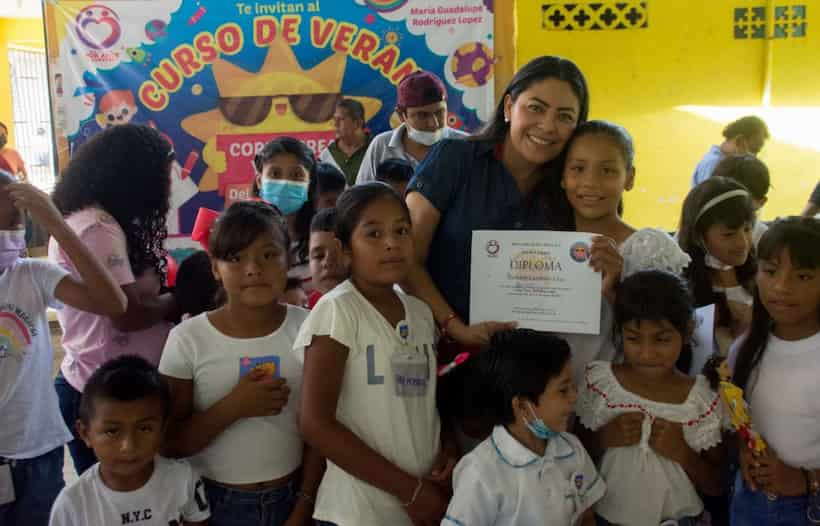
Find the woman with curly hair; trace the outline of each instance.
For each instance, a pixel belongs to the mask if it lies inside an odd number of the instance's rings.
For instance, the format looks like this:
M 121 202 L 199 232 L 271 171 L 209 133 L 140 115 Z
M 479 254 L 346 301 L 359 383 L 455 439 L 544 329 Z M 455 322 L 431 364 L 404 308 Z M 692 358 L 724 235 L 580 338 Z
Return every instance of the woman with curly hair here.
M 93 137 L 76 152 L 59 180 L 53 195 L 54 202 L 66 218 L 67 224 L 103 263 L 128 297 L 126 313 L 115 317 L 96 315 L 65 306 L 57 314 L 63 333 L 62 343 L 66 353 L 55 382 L 63 417 L 69 429 L 74 429 L 81 393 L 90 374 L 109 359 L 126 354 L 136 354 L 157 365 L 171 324 L 167 321 L 177 317 L 177 304 L 170 293 L 160 293 L 165 273 L 166 216 L 168 212 L 171 183 L 170 168 L 174 153 L 169 143 L 155 130 L 145 126 L 123 125 L 110 128 Z M 76 469 L 79 475 L 96 462 L 95 454 L 76 436 L 68 445 Z M 49 247 L 49 258 L 67 269 L 76 276 L 76 269 L 53 238 Z

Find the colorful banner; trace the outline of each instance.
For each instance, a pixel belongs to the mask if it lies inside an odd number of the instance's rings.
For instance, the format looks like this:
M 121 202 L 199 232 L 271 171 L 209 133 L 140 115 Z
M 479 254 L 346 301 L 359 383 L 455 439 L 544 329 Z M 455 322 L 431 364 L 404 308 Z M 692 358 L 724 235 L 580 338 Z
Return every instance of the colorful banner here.
M 170 237 L 188 238 L 198 207 L 221 209 L 227 202 L 248 197 L 254 172 L 250 160 L 266 141 L 281 134 L 298 137 L 319 153 L 334 137 L 332 116 L 336 101 L 347 96 L 364 104 L 368 128 L 375 134 L 399 123 L 394 111 L 397 83 L 417 68 L 433 71 L 445 80 L 448 90 L 448 120 L 451 127 L 472 130 L 489 117 L 493 107 L 493 0 L 306 0 L 243 2 L 220 0 L 47 0 L 45 9 L 55 127 L 61 167 L 81 143 L 104 128 L 129 122 L 154 125 L 173 143 L 177 158 L 173 170 L 172 210 L 168 222 Z

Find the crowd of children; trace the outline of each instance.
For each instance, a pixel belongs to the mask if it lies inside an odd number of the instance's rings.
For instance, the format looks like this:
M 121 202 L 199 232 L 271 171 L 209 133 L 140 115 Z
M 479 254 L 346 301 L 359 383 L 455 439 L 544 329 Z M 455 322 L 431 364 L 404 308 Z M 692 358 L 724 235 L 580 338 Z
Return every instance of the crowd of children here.
M 626 129 L 605 121 L 586 121 L 587 89 L 581 72 L 569 61 L 543 56 L 517 73 L 483 136 L 443 139 L 417 167 L 406 159 L 385 159 L 368 182 L 346 187 L 353 177 L 337 168 L 343 152 L 321 163 L 303 143 L 285 136 L 270 141 L 256 156 L 255 200 L 233 203 L 212 223 L 206 247 L 180 263 L 174 288 L 165 287 L 164 228 L 173 151 L 152 128 L 128 125 L 106 129 L 76 152 L 52 198 L 0 170 L 0 525 L 280 525 L 371 526 L 596 525 L 653 526 L 817 524 L 820 519 L 820 254 L 820 220 L 793 216 L 765 225 L 756 217 L 770 186 L 767 166 L 751 155 L 726 156 L 683 200 L 676 238 L 660 230 L 634 227 L 623 220 L 624 196 L 637 182 L 634 146 Z M 459 299 L 439 283 L 439 272 L 418 271 L 432 258 L 447 261 L 440 249 L 463 223 L 451 214 L 474 208 L 467 224 L 515 223 L 519 209 L 483 212 L 480 203 L 460 202 L 480 187 L 519 193 L 502 197 L 527 209 L 521 225 L 594 233 L 589 264 L 602 275 L 601 329 L 598 335 L 546 334 L 495 321 L 469 327 Z M 696 308 L 715 304 L 714 342 L 698 342 L 729 361 L 735 392 L 744 392 L 752 423 L 766 445 L 759 451 L 733 432 L 711 368 L 703 375 L 692 365 Z M 52 235 L 48 261 L 24 257 L 23 211 L 28 213 Z M 431 188 L 447 156 L 470 149 L 486 168 L 472 180 L 456 164 L 440 177 L 452 195 Z M 57 308 L 67 356 L 53 387 L 47 306 Z M 150 199 L 141 202 L 110 174 L 127 172 Z M 80 478 L 64 489 L 62 471 L 66 443 Z M 440 376 L 454 349 L 470 353 Z

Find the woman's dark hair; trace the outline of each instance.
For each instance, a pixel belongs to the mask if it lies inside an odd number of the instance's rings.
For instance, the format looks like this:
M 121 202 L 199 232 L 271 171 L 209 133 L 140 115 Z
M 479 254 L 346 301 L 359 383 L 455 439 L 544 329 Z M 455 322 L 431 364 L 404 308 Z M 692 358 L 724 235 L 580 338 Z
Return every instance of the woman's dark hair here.
M 517 71 L 504 91 L 491 118 L 484 127 L 469 139 L 497 144 L 503 143 L 510 129 L 510 124 L 505 121 L 504 111 L 507 94 L 515 102 L 520 95 L 534 84 L 547 79 L 555 79 L 567 82 L 578 100 L 579 108 L 577 125 L 587 121 L 589 109 L 589 92 L 585 77 L 575 63 L 568 59 L 554 56 L 541 56 L 530 61 Z M 561 168 L 564 163 L 566 149 L 556 158 L 542 166 L 544 176 L 530 194 L 537 200 L 537 205 L 546 207 L 548 222 L 551 228 L 565 230 L 574 230 L 573 211 L 560 186 Z
M 631 170 L 634 166 L 634 145 L 632 137 L 625 128 L 617 124 L 603 120 L 591 120 L 583 123 L 576 127 L 566 147 L 567 152 L 571 147 L 573 142 L 579 138 L 588 135 L 604 135 L 616 143 L 622 155 L 627 171 Z M 618 205 L 617 212 L 619 216 L 623 215 L 624 208 L 622 199 Z M 576 228 L 573 220 L 572 229 Z
M 290 240 L 286 221 L 284 217 L 275 207 L 264 202 L 254 201 L 240 201 L 234 203 L 217 218 L 213 225 L 209 239 L 209 251 L 211 258 L 224 261 L 248 247 L 261 235 L 270 235 L 280 243 L 284 251 L 289 253 Z
M 359 222 L 362 212 L 373 202 L 382 199 L 391 199 L 396 201 L 410 222 L 410 213 L 405 202 L 393 188 L 382 182 L 370 182 L 365 184 L 357 185 L 348 189 L 340 195 L 336 207 L 337 214 L 336 231 L 336 236 L 345 247 L 349 247 L 352 234 Z
M 569 344 L 563 339 L 557 336 L 528 329 L 515 329 L 495 333 L 491 339 L 489 348 L 485 353 L 482 375 L 488 387 L 485 402 L 489 404 L 489 415 L 495 425 L 502 425 L 514 422 L 515 418 L 512 406 L 513 399 L 517 397 L 527 399 L 535 405 L 551 379 L 558 377 L 571 357 Z
M 365 121 L 365 112 L 364 107 L 358 100 L 346 98 L 339 101 L 335 107 L 345 110 L 352 120 L 360 122 L 362 127 L 364 127 Z
M 782 250 L 788 250 L 792 265 L 799 268 L 812 269 L 820 269 L 820 220 L 815 218 L 795 217 L 787 217 L 772 224 L 760 240 L 758 245 L 759 257 L 761 261 L 774 260 Z M 751 325 L 738 350 L 733 377 L 734 383 L 745 390 L 752 373 L 762 359 L 770 333 L 773 328 L 774 322 L 762 302 L 758 291 L 755 291 Z
M 746 155 L 732 156 L 726 157 L 719 162 L 712 175 L 732 179 L 740 183 L 747 189 L 754 199 L 761 200 L 765 198 L 770 188 L 770 174 L 766 164 L 753 155 L 747 153 Z
M 632 322 L 654 321 L 659 322 L 666 320 L 677 330 L 682 340 L 682 348 L 675 366 L 682 372 L 688 374 L 692 359 L 692 343 L 691 338 L 694 316 L 694 307 L 690 293 L 685 281 L 676 275 L 665 271 L 652 270 L 634 273 L 617 286 L 614 308 L 614 335 L 619 352 L 623 353 L 623 345 L 622 332 L 626 324 Z
M 721 380 L 718 368 L 723 361 L 727 360 L 727 358 L 716 353 L 707 359 L 702 369 L 701 373 L 707 380 L 710 386 L 713 390 L 717 390 Z
M 299 163 L 306 169 L 309 175 L 308 198 L 300 210 L 296 213 L 295 228 L 297 245 L 295 251 L 297 259 L 296 264 L 301 264 L 307 261 L 310 229 L 310 222 L 315 212 L 315 203 L 317 192 L 316 158 L 312 150 L 302 142 L 292 137 L 284 136 L 270 140 L 254 158 L 253 163 L 258 174 L 262 173 L 264 165 L 278 155 L 283 154 L 290 154 L 297 158 Z M 253 196 L 259 196 L 259 189 L 256 178 L 254 178 L 253 189 Z
M 390 184 L 391 183 L 401 184 L 402 183 L 408 183 L 414 174 L 414 168 L 409 162 L 403 159 L 395 158 L 397 159 L 388 159 L 382 162 L 377 166 L 376 173 L 376 180 L 382 182 Z
M 187 257 L 179 264 L 174 292 L 174 296 L 182 312 L 192 316 L 215 309 L 219 306 L 217 300 L 217 295 L 219 288 L 219 284 L 213 275 L 211 261 L 208 253 L 203 250 L 198 250 Z
M 682 250 L 690 256 L 692 261 L 684 272 L 693 295 L 696 307 L 715 304 L 718 324 L 724 326 L 730 326 L 731 316 L 725 294 L 714 292 L 710 270 L 705 263 L 706 254 L 704 236 L 710 227 L 717 224 L 722 224 L 732 229 L 742 228 L 744 224 L 751 224 L 755 221 L 754 208 L 749 195 L 732 197 L 715 205 L 701 215 L 704 205 L 714 198 L 734 190 L 747 191 L 740 183 L 726 178 L 713 176 L 692 189 L 684 200 L 678 232 L 678 242 Z M 735 269 L 738 283 L 751 293 L 753 287 L 753 280 L 756 269 L 755 250 L 753 246 L 745 263 Z
M 347 183 L 344 175 L 337 167 L 332 164 L 323 162 L 318 162 L 316 172 L 317 187 L 316 194 L 317 196 L 327 192 L 342 192 L 346 187 Z
M 147 126 L 127 124 L 109 128 L 93 136 L 76 151 L 58 181 L 52 197 L 59 210 L 66 216 L 90 206 L 98 205 L 114 218 L 125 233 L 129 261 L 133 274 L 138 275 L 149 269 L 155 270 L 160 276 L 164 276 L 166 264 L 164 242 L 167 236 L 166 217 L 168 213 L 171 184 L 170 170 L 174 155 L 172 147 L 157 130 Z

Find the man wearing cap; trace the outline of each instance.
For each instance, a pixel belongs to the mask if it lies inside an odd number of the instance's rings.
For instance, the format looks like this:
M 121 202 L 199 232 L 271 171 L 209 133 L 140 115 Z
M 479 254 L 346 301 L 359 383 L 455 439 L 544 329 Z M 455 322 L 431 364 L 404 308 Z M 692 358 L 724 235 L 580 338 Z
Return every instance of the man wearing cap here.
M 363 158 L 356 180 L 356 184 L 374 181 L 378 165 L 385 160 L 398 158 L 408 161 L 415 168 L 424 158 L 435 143 L 444 138 L 462 138 L 468 136 L 464 132 L 446 127 L 447 107 L 446 100 L 447 92 L 441 79 L 433 73 L 425 71 L 417 71 L 405 77 L 399 84 L 396 111 L 402 122 L 398 128 L 381 133 L 372 140 Z

